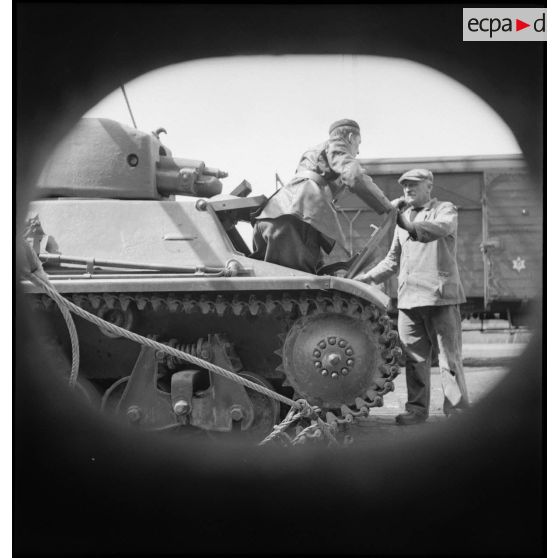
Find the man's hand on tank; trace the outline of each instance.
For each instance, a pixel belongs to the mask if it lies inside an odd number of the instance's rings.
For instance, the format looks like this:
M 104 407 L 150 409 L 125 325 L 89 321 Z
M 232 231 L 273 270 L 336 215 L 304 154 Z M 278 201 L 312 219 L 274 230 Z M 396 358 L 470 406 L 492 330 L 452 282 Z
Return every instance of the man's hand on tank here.
M 367 273 L 360 273 L 354 277 L 354 280 L 370 284 L 372 281 L 370 277 L 369 277 Z

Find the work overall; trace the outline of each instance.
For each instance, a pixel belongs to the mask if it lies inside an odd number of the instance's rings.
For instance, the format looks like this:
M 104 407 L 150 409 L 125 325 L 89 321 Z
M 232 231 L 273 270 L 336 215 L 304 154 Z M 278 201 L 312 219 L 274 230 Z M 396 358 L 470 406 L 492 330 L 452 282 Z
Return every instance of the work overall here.
M 432 199 L 413 218 L 410 207 L 404 214 L 413 222 L 415 229 L 413 237 L 401 227 L 396 227 L 390 250 L 386 257 L 368 273 L 376 284 L 399 270 L 398 291 L 398 328 L 401 341 L 405 351 L 408 398 L 405 410 L 424 417 L 428 417 L 430 401 L 430 379 L 432 355 L 433 350 L 437 351 L 444 399 L 444 412 L 449 413 L 454 409 L 468 406 L 469 402 L 462 364 L 461 318 L 458 305 L 465 302 L 464 290 L 460 280 L 456 258 L 457 210 L 453 204 Z

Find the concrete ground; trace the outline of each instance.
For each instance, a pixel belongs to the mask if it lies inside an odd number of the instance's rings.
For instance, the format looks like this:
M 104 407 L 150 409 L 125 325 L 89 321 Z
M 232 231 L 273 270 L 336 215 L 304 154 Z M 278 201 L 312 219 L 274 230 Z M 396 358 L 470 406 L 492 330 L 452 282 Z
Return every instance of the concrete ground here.
M 469 412 L 474 411 L 474 405 L 488 393 L 495 388 L 506 374 L 513 359 L 520 354 L 527 347 L 525 343 L 475 343 L 463 345 L 463 351 L 466 381 L 472 408 Z M 400 374 L 395 381 L 395 391 L 384 396 L 384 407 L 371 409 L 369 418 L 355 421 L 354 426 L 350 428 L 350 433 L 356 440 L 371 428 L 379 428 L 383 431 L 387 430 L 400 431 L 404 428 L 395 425 L 395 416 L 405 410 L 404 408 L 407 397 L 405 375 L 405 369 L 401 368 Z M 420 428 L 441 420 L 447 420 L 442 411 L 443 395 L 441 387 L 439 369 L 433 367 L 431 379 L 431 397 L 430 418 L 426 424 L 410 428 Z

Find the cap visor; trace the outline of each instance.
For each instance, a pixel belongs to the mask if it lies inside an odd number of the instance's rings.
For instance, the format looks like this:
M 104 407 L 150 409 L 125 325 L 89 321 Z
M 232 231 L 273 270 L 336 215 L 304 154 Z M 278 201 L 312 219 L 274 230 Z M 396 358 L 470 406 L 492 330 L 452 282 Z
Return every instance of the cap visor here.
M 413 181 L 420 182 L 426 179 L 427 178 L 411 177 L 403 177 L 398 180 L 398 182 L 401 184 L 406 181 Z

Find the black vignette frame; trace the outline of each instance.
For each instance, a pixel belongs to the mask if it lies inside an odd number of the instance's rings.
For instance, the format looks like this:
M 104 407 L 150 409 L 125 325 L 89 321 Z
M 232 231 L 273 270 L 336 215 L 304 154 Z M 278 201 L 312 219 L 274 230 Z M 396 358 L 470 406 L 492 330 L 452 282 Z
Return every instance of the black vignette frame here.
M 505 380 L 470 415 L 455 425 L 418 438 L 403 437 L 374 448 L 356 448 L 345 454 L 313 452 L 292 454 L 215 448 L 197 454 L 159 439 L 113 429 L 79 406 L 63 384 L 54 381 L 48 363 L 34 342 L 34 331 L 15 274 L 16 320 L 14 486 L 14 551 L 16 555 L 222 553 L 495 554 L 541 554 L 543 549 L 542 476 L 544 385 L 542 291 L 538 315 L 531 317 L 536 334 Z M 462 43 L 461 6 L 431 5 L 243 5 L 16 3 L 16 235 L 20 231 L 32 187 L 49 151 L 88 109 L 121 84 L 160 66 L 194 59 L 241 54 L 366 54 L 403 57 L 434 67 L 478 93 L 500 114 L 514 133 L 523 152 L 535 184 L 544 185 L 544 99 L 546 48 L 544 43 Z

